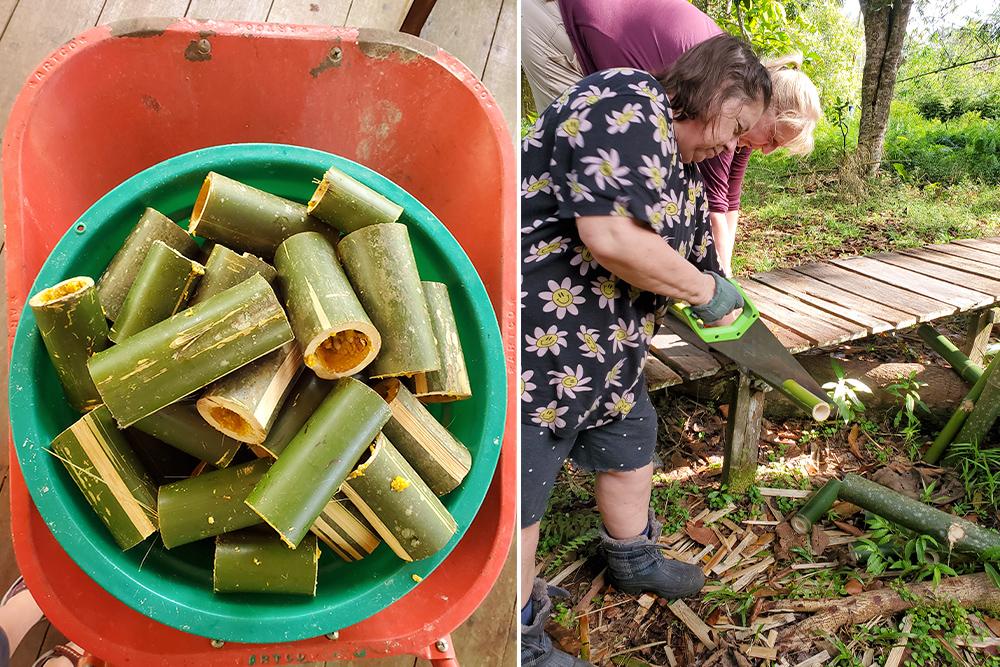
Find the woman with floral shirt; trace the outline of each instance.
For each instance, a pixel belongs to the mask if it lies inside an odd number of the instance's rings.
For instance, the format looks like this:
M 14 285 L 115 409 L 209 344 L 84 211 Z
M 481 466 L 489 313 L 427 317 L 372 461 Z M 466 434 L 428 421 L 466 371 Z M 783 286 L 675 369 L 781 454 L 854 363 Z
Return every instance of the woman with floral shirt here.
M 770 76 L 743 41 L 719 35 L 688 51 L 661 81 L 641 70 L 615 69 L 594 73 L 569 88 L 544 111 L 524 140 L 522 158 L 521 481 L 522 665 L 585 664 L 553 649 L 542 628 L 550 606 L 544 581 L 532 579 L 539 524 L 559 468 L 570 457 L 581 468 L 597 471 L 597 503 L 603 520 L 602 545 L 612 583 L 625 592 L 651 591 L 669 598 L 697 593 L 704 580 L 698 567 L 664 559 L 655 544 L 659 526 L 648 510 L 657 421 L 644 384 L 642 371 L 650 341 L 671 298 L 686 301 L 705 323 L 728 322 L 742 303 L 739 293 L 723 277 L 712 244 L 703 184 L 694 163 L 735 147 L 736 139 L 757 121 L 770 102 Z

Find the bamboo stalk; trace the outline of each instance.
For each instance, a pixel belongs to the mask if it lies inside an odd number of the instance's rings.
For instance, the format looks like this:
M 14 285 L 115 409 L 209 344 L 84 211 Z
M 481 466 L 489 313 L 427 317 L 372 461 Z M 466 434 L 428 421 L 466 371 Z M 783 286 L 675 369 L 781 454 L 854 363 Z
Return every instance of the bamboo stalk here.
M 302 357 L 295 342 L 291 341 L 275 351 L 233 372 L 212 384 L 197 402 L 198 411 L 204 419 L 216 429 L 236 440 L 252 444 L 259 444 L 264 441 L 295 381 L 302 370 Z
M 238 254 L 223 245 L 214 244 L 205 264 L 205 274 L 200 282 L 197 290 L 189 303 L 189 307 L 240 283 L 258 273 L 273 285 L 277 274 L 274 268 L 265 261 L 249 253 Z
M 975 444 L 977 445 L 985 441 L 990 430 L 1000 415 L 1000 373 L 994 372 L 983 376 L 986 378 L 981 394 L 973 407 L 961 429 L 955 437 L 956 442 Z
M 975 384 L 983 374 L 983 369 L 969 360 L 967 356 L 963 353 L 942 334 L 937 331 L 929 324 L 925 323 L 918 327 L 917 332 L 927 345 L 947 361 L 959 376 L 970 383 Z
M 294 548 L 299 544 L 368 446 L 389 418 L 389 408 L 379 395 L 354 378 L 341 378 L 310 418 L 283 451 L 269 472 L 247 498 L 246 503 L 280 534 L 285 542 Z
M 246 506 L 245 499 L 271 466 L 271 460 L 258 459 L 245 464 L 235 465 L 225 469 L 202 473 L 194 477 L 163 486 L 159 490 L 157 503 L 161 535 L 164 544 L 168 549 L 209 537 L 260 524 L 261 518 Z
M 308 213 L 346 234 L 368 225 L 395 222 L 402 216 L 403 208 L 372 189 L 347 175 L 334 167 L 330 167 L 319 184 L 307 207 Z
M 157 531 L 156 489 L 152 480 L 144 469 L 124 436 L 116 427 L 110 413 L 105 406 L 98 406 L 56 437 L 51 444 L 53 453 L 59 458 L 86 499 L 122 549 L 126 550 L 140 543 Z
M 214 172 L 208 172 L 192 212 L 189 228 L 191 234 L 214 241 L 235 249 L 247 251 L 266 259 L 272 257 L 278 246 L 286 239 L 296 234 L 309 231 L 329 234 L 329 227 L 307 215 L 306 206 L 263 191 Z
M 29 302 L 44 344 L 62 385 L 69 403 L 76 411 L 84 412 L 101 404 L 101 398 L 87 368 L 88 360 L 93 354 L 105 349 L 109 344 L 107 323 L 92 279 L 88 277 L 76 277 L 61 282 L 34 295 Z
M 123 432 L 137 458 L 142 466 L 149 474 L 157 486 L 188 478 L 192 469 L 199 463 L 197 459 L 133 427 Z
M 353 562 L 371 554 L 381 541 L 377 534 L 360 513 L 342 494 L 338 494 L 325 507 L 310 530 L 324 542 L 342 559 L 348 562 Z
M 257 454 L 277 458 L 331 391 L 335 382 L 320 379 L 314 373 L 303 373 L 289 395 L 263 443 L 257 447 L 262 451 Z
M 147 254 L 155 241 L 159 240 L 186 256 L 194 257 L 198 251 L 198 245 L 191 236 L 169 218 L 152 208 L 147 208 L 98 281 L 96 287 L 105 314 L 110 321 L 116 320 L 126 297 Z
M 424 402 L 442 402 L 468 399 L 472 394 L 463 351 L 454 314 L 446 285 L 436 282 L 424 281 L 422 285 L 427 303 L 441 364 L 440 370 L 418 373 L 413 376 L 414 394 Z
M 94 355 L 89 362 L 90 371 L 100 394 L 122 428 L 126 427 L 289 342 L 293 336 L 285 314 L 272 289 L 263 277 L 256 275 L 242 283 L 132 336 L 122 343 Z
M 361 305 L 340 265 L 333 245 L 319 233 L 303 233 L 290 238 L 279 246 L 274 258 L 293 329 L 305 362 L 320 378 L 331 379 L 353 375 L 369 365 L 379 352 L 382 344 L 381 336 Z
M 789 521 L 790 525 L 796 532 L 804 535 L 809 534 L 814 524 L 830 509 L 837 498 L 841 483 L 836 479 L 831 479 L 825 485 L 815 492 L 812 496 Z
M 382 348 L 370 367 L 370 375 L 374 378 L 403 376 L 440 369 L 440 363 L 433 331 L 407 229 L 402 224 L 380 224 L 364 227 L 344 237 L 337 248 L 345 270 L 364 308 L 382 336 Z
M 385 436 L 380 434 L 367 457 L 356 468 L 342 486 L 342 491 L 361 512 L 390 547 L 402 560 L 413 561 L 429 557 L 441 550 L 457 532 L 457 524 L 446 508 Z
M 253 593 L 290 594 L 315 596 L 318 576 L 318 561 L 321 553 L 314 535 L 306 536 L 300 549 L 290 549 L 274 534 L 251 529 L 217 537 L 213 569 L 213 588 L 216 593 Z
M 446 494 L 458 486 L 468 473 L 472 463 L 470 451 L 435 419 L 398 379 L 392 378 L 381 381 L 373 387 L 389 405 L 392 415 L 383 428 L 383 432 L 432 490 L 439 496 Z
M 935 439 L 923 458 L 924 463 L 936 464 L 960 431 L 980 398 L 986 386 L 988 378 L 994 375 L 1000 364 L 1000 356 L 996 356 L 991 362 L 981 377 L 976 382 Z
M 134 428 L 154 437 L 167 444 L 200 460 L 219 468 L 225 468 L 230 464 L 241 447 L 241 443 L 217 431 L 203 420 L 192 402 L 182 401 L 167 406 L 136 422 Z
M 183 309 L 205 271 L 201 264 L 189 259 L 161 241 L 153 242 L 120 309 L 109 336 L 113 342 L 119 343 L 130 336 L 161 321 Z
M 794 380 L 789 379 L 784 381 L 778 389 L 789 398 L 812 416 L 815 421 L 824 421 L 831 415 L 831 408 L 830 404 L 806 389 Z

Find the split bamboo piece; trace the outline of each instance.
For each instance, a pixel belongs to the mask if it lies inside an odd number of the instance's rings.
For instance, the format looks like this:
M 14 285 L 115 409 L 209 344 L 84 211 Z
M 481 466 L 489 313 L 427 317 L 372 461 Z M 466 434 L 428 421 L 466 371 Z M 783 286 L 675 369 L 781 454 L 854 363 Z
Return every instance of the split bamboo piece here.
M 101 398 L 88 370 L 87 363 L 92 355 L 107 348 L 109 344 L 107 322 L 102 311 L 93 280 L 88 277 L 76 277 L 61 282 L 34 295 L 29 302 L 43 341 L 69 403 L 76 411 L 85 412 L 101 404 Z
M 392 415 L 383 428 L 383 432 L 432 490 L 439 496 L 446 494 L 458 486 L 469 472 L 472 463 L 470 451 L 435 419 L 398 379 L 391 378 L 379 382 L 373 387 L 389 405 Z
M 825 485 L 815 492 L 811 498 L 789 520 L 791 527 L 799 534 L 809 534 L 813 526 L 832 506 L 837 499 L 840 488 L 840 481 L 836 479 L 831 479 Z
M 205 263 L 205 274 L 199 284 L 196 292 L 189 302 L 190 307 L 245 280 L 258 273 L 273 285 L 277 273 L 271 265 L 250 253 L 239 254 L 220 244 L 214 244 Z
M 306 206 L 263 191 L 214 172 L 208 172 L 194 206 L 189 225 L 190 234 L 226 245 L 231 248 L 247 251 L 266 259 L 272 257 L 278 246 L 286 239 L 298 233 L 310 231 L 329 233 L 329 227 L 307 215 Z
M 256 275 L 242 283 L 132 336 L 123 342 L 94 355 L 89 362 L 90 371 L 101 396 L 122 428 L 126 427 L 224 376 L 230 372 L 282 346 L 293 338 L 287 318 L 271 287 L 263 277 Z
M 291 341 L 275 351 L 233 372 L 212 384 L 197 401 L 197 408 L 202 417 L 217 430 L 236 440 L 252 444 L 259 444 L 264 441 L 294 383 L 302 369 L 302 356 L 296 343 Z
M 404 560 L 413 561 L 429 557 L 441 550 L 458 531 L 455 520 L 437 497 L 384 435 L 380 434 L 368 455 L 348 477 L 341 489 L 351 502 L 356 506 L 395 553 Z
M 115 320 L 146 256 L 155 241 L 159 240 L 186 256 L 194 257 L 198 251 L 198 245 L 188 233 L 169 218 L 152 208 L 147 208 L 98 281 L 96 287 L 104 312 L 109 320 Z
M 307 207 L 308 213 L 346 234 L 368 225 L 395 222 L 402 216 L 403 208 L 372 189 L 334 167 L 330 167 L 319 184 Z
M 352 378 L 341 378 L 324 400 L 280 455 L 274 465 L 246 499 L 246 503 L 280 534 L 285 542 L 294 548 L 299 544 L 390 416 L 389 407 L 381 397 L 363 383 Z
M 209 537 L 260 524 L 261 518 L 246 506 L 244 500 L 272 465 L 271 460 L 259 459 L 254 461 L 207 473 L 160 487 L 157 502 L 161 536 L 164 544 L 168 549 Z
M 440 369 L 413 375 L 414 395 L 424 402 L 443 402 L 460 400 L 469 398 L 472 394 L 465 360 L 451 303 L 446 285 L 438 282 L 424 281 L 422 284 L 440 359 Z
M 241 443 L 217 431 L 204 421 L 193 403 L 185 401 L 169 405 L 136 422 L 134 428 L 198 459 L 223 469 L 229 465 L 241 447 Z
M 382 338 L 359 301 L 338 260 L 335 248 L 324 236 L 314 233 L 296 234 L 280 245 L 275 255 L 275 262 L 295 336 L 306 364 L 322 378 L 331 379 L 353 375 L 372 363 L 382 346 Z
M 365 310 L 383 337 L 381 351 L 369 368 L 372 378 L 404 376 L 440 369 L 440 363 L 433 331 L 406 225 L 393 223 L 372 225 L 360 229 L 344 237 L 336 247 L 345 270 Z
M 273 533 L 250 529 L 217 537 L 213 569 L 213 588 L 216 593 L 255 593 L 288 594 L 315 596 L 318 576 L 318 561 L 321 553 L 314 535 L 307 536 L 299 549 L 290 549 Z
M 342 494 L 337 494 L 325 507 L 311 528 L 312 532 L 322 540 L 342 559 L 349 562 L 357 561 L 371 553 L 382 542 L 369 524 Z
M 110 413 L 105 406 L 100 406 L 87 414 L 55 438 L 51 444 L 53 453 L 62 461 L 74 481 L 121 548 L 126 551 L 157 531 L 156 490 L 154 483 L 142 466 L 125 437 L 116 427 Z
M 320 379 L 315 374 L 306 372 L 301 374 L 264 441 L 258 448 L 266 455 L 277 458 L 331 391 L 335 382 Z
M 205 270 L 201 264 L 189 259 L 161 241 L 155 240 L 149 250 L 123 303 L 108 337 L 117 343 L 173 315 L 184 308 Z

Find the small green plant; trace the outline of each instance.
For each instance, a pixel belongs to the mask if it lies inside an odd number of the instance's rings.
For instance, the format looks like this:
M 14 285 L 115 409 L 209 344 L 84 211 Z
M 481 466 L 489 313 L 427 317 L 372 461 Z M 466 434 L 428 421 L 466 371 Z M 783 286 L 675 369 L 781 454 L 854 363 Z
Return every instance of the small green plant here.
M 739 616 L 740 624 L 745 626 L 749 615 L 756 601 L 755 593 L 748 591 L 735 591 L 727 585 L 708 592 L 703 598 L 708 607 L 707 613 L 711 613 L 722 606 L 729 617 Z
M 1000 449 L 981 446 L 975 443 L 954 443 L 949 448 L 946 460 L 947 464 L 954 466 L 965 491 L 965 501 L 982 519 L 994 518 L 1000 509 Z M 953 512 L 958 512 L 953 507 Z
M 573 629 L 576 624 L 576 618 L 571 607 L 565 602 L 560 600 L 554 603 L 551 618 L 557 623 L 563 627 L 569 629 Z
M 680 530 L 691 517 L 687 502 L 688 495 L 697 494 L 700 490 L 698 486 L 692 483 L 684 484 L 675 480 L 664 480 L 662 475 L 658 474 L 653 477 L 653 485 L 651 497 L 651 506 L 663 523 L 663 531 L 667 534 Z
M 872 390 L 864 383 L 859 380 L 847 377 L 843 368 L 836 360 L 832 358 L 831 363 L 837 381 L 825 383 L 822 388 L 827 391 L 838 410 L 838 416 L 846 424 L 856 420 L 859 415 L 865 411 L 864 403 L 857 394 L 862 393 L 872 394 Z
M 919 390 L 928 385 L 918 380 L 916 371 L 911 371 L 908 376 L 900 376 L 893 382 L 886 386 L 885 390 L 902 401 L 893 419 L 893 426 L 898 429 L 904 428 L 904 438 L 906 434 L 905 429 L 919 426 L 920 421 L 916 414 L 917 408 L 929 414 L 928 406 L 920 399 Z

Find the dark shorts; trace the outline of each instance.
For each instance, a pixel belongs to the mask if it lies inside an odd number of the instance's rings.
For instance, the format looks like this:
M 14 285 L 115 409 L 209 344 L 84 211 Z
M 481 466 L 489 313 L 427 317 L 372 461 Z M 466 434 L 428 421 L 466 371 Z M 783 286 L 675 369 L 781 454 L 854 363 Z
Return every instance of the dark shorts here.
M 637 403 L 625 418 L 600 427 L 581 431 L 569 437 L 557 437 L 548 429 L 542 429 L 533 424 L 521 424 L 521 528 L 540 522 L 546 508 L 557 476 L 566 459 L 572 459 L 575 465 L 585 470 L 598 472 L 627 471 L 641 468 L 654 460 L 657 430 L 657 415 L 646 389 L 636 390 Z

